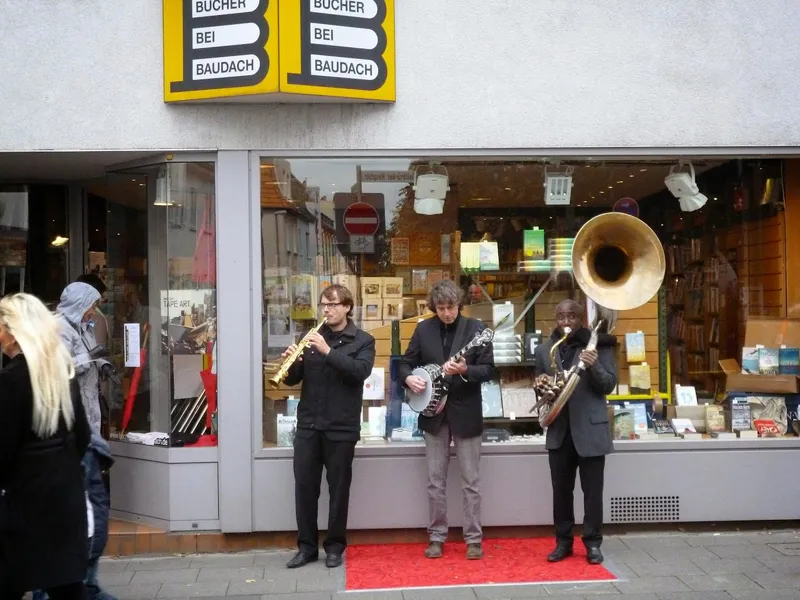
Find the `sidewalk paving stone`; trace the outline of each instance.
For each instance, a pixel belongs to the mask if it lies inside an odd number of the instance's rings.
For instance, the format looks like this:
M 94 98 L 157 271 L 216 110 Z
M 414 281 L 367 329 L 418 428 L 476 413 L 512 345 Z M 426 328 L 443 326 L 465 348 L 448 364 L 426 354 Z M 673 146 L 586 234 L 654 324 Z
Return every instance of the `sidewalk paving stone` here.
M 529 600 L 551 597 L 563 600 L 586 600 L 596 598 L 617 598 L 629 600 L 800 600 L 800 533 L 788 531 L 767 532 L 615 535 L 606 537 L 603 547 L 606 568 L 620 579 L 614 582 L 557 583 L 369 591 L 345 591 L 345 568 L 327 569 L 322 551 L 318 561 L 300 569 L 288 570 L 285 565 L 295 552 L 284 550 L 269 550 L 224 554 L 172 555 L 116 559 L 104 558 L 100 566 L 100 581 L 104 588 L 121 600 L 181 600 L 190 598 L 252 600 Z

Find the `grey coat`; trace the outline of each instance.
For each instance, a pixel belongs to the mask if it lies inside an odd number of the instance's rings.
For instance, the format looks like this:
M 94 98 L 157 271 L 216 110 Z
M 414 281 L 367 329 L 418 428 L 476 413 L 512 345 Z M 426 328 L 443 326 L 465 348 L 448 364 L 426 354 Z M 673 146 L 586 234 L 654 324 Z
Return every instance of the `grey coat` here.
M 598 361 L 586 370 L 568 402 L 569 429 L 577 452 L 582 457 L 589 457 L 606 455 L 613 452 L 613 443 L 609 423 L 606 395 L 612 392 L 617 383 L 614 347 L 609 346 L 598 346 Z M 561 447 L 567 433 L 567 416 L 564 411 L 560 414 L 547 430 L 546 445 L 547 450 L 555 450 Z M 549 339 L 535 349 L 535 367 L 537 376 L 543 373 L 554 375 L 550 364 L 549 353 L 554 341 Z M 577 364 L 582 347 L 575 354 L 573 363 Z
M 99 396 L 99 368 L 104 361 L 92 361 L 89 356 L 89 351 L 98 346 L 91 326 L 83 321 L 83 316 L 100 297 L 99 292 L 89 284 L 78 282 L 71 284 L 64 289 L 56 312 L 59 322 L 59 334 L 73 358 L 81 395 L 83 406 L 93 434 L 101 438 L 101 412 Z

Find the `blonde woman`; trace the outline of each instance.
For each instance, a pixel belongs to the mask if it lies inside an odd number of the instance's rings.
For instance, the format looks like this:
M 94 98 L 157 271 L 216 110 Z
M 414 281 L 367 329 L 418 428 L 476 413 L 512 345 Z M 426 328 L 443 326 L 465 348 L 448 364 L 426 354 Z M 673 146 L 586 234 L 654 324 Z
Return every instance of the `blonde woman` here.
M 0 299 L 0 347 L 8 359 L 0 375 L 0 501 L 0 599 L 18 600 L 27 590 L 38 589 L 46 591 L 52 600 L 87 599 L 84 583 L 89 552 L 87 514 L 81 460 L 89 443 L 90 431 L 74 375 L 73 360 L 59 337 L 57 320 L 37 298 L 26 294 L 16 294 Z

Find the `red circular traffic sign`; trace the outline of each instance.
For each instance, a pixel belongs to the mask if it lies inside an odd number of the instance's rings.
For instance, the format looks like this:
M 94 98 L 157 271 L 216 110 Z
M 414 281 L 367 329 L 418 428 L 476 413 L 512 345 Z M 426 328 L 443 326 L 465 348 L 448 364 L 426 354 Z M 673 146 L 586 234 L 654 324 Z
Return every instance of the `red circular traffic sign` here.
M 346 207 L 343 217 L 343 225 L 346 232 L 351 235 L 371 236 L 378 232 L 379 224 L 379 215 L 375 208 L 371 205 L 364 202 L 356 202 Z

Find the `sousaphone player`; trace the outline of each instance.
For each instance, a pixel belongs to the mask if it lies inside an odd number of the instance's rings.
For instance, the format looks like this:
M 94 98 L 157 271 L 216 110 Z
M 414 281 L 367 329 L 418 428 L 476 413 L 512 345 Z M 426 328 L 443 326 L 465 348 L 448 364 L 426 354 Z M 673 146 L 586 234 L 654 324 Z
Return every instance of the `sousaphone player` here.
M 550 340 L 536 349 L 537 394 L 555 387 L 558 393 L 548 406 L 542 421 L 547 426 L 546 447 L 548 451 L 553 491 L 553 511 L 557 545 L 547 559 L 552 562 L 560 561 L 572 554 L 574 517 L 573 496 L 576 474 L 579 470 L 584 498 L 583 540 L 589 564 L 598 564 L 604 560 L 601 552 L 605 456 L 613 451 L 606 397 L 617 385 L 614 345 L 617 339 L 599 330 L 606 318 L 591 324 L 595 332 L 588 330 L 583 305 L 568 298 L 556 307 L 556 328 Z M 605 311 L 631 310 L 648 302 L 658 291 L 665 277 L 666 263 L 663 248 L 655 233 L 640 219 L 626 214 L 613 212 L 599 215 L 586 222 L 575 237 L 572 252 L 572 270 L 577 284 L 586 296 Z M 557 373 L 570 373 L 560 382 Z

